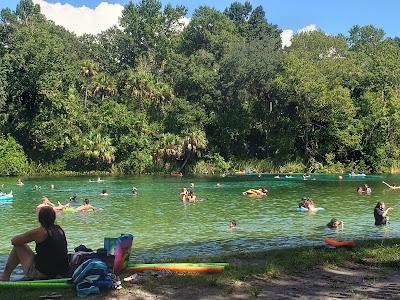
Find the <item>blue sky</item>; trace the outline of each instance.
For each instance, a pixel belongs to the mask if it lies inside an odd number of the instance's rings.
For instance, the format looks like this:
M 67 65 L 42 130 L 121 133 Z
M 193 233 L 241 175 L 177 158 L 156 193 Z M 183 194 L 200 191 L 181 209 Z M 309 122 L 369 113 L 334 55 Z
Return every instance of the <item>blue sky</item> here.
M 366 25 L 370 24 L 383 29 L 389 37 L 400 36 L 400 23 L 399 19 L 400 5 L 400 0 L 333 0 L 329 1 L 321 0 L 266 0 L 262 1 L 258 0 L 250 1 L 254 7 L 261 4 L 266 12 L 268 21 L 278 25 L 282 29 L 290 28 L 296 31 L 300 28 L 304 27 L 310 24 L 314 24 L 323 31 L 330 34 L 334 34 L 341 33 L 346 34 L 352 25 Z M 160 0 L 164 3 L 179 4 L 186 6 L 189 10 L 189 17 L 194 9 L 202 5 L 207 5 L 222 10 L 233 2 L 224 0 L 220 1 L 212 0 L 172 0 L 168 1 Z M 77 6 L 85 5 L 92 8 L 96 7 L 99 3 L 104 2 L 126 4 L 129 0 L 46 0 L 50 3 L 62 2 Z M 19 0 L 0 0 L 0 9 L 8 7 L 14 10 Z

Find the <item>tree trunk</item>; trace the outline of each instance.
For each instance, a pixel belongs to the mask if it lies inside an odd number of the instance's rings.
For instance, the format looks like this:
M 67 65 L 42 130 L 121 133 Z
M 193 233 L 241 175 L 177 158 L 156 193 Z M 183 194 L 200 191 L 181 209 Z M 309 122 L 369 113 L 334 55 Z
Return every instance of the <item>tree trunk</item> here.
M 180 173 L 184 168 L 188 161 L 190 157 L 190 154 L 187 154 L 183 163 L 180 169 L 179 170 Z

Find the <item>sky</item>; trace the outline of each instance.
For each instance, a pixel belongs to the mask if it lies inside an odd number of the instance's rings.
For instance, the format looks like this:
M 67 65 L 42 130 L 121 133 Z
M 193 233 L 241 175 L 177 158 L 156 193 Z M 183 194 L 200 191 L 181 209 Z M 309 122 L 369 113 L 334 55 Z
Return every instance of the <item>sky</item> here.
M 373 25 L 384 30 L 387 37 L 400 37 L 400 0 L 280 0 L 254 0 L 250 1 L 254 8 L 259 5 L 263 5 L 268 22 L 278 25 L 280 29 L 284 30 L 282 37 L 283 42 L 289 45 L 291 37 L 294 33 L 302 31 L 310 31 L 319 29 L 328 34 L 347 34 L 352 25 Z M 40 5 L 47 18 L 77 34 L 90 33 L 96 34 L 116 24 L 124 5 L 130 0 L 32 0 Z M 161 0 L 162 4 L 183 5 L 188 8 L 188 19 L 195 9 L 203 5 L 214 7 L 221 11 L 234 1 L 220 0 Z M 14 10 L 19 0 L 0 0 L 0 9 L 7 7 Z M 135 4 L 140 1 L 134 0 Z

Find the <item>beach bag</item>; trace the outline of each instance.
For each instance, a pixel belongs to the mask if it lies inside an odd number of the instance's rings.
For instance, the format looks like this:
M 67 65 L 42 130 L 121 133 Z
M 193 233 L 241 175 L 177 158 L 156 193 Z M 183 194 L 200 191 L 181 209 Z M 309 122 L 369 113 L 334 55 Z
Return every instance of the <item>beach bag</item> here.
M 104 238 L 104 247 L 107 251 L 108 255 L 114 255 L 113 273 L 118 275 L 128 266 L 130 254 L 131 254 L 133 239 L 133 234 L 123 234 L 117 238 Z
M 84 297 L 91 294 L 99 294 L 101 290 L 105 289 L 109 289 L 114 287 L 114 283 L 113 279 L 114 275 L 110 272 L 106 264 L 102 261 L 98 259 L 89 259 L 81 264 L 75 271 L 72 276 L 72 280 L 75 286 L 76 292 L 79 297 Z

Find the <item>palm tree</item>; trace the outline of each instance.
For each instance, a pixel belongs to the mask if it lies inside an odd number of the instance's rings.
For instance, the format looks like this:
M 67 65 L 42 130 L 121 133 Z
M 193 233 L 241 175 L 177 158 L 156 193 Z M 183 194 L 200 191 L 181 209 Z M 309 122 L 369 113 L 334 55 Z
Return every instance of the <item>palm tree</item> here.
M 96 96 L 101 96 L 101 100 L 103 101 L 106 96 L 111 96 L 115 95 L 116 91 L 116 83 L 112 76 L 108 74 L 103 72 L 104 73 L 100 73 L 94 78 L 93 83 L 93 95 Z
M 93 77 L 97 75 L 97 64 L 94 62 L 90 60 L 83 60 L 81 63 L 80 75 L 84 78 L 86 84 L 85 87 L 85 109 L 87 106 L 87 99 L 89 91 L 89 88 L 93 79 Z
M 183 170 L 188 161 L 194 156 L 200 158 L 205 151 L 207 147 L 208 141 L 205 132 L 201 130 L 197 130 L 190 132 L 186 132 L 186 133 L 182 138 L 183 142 L 184 156 L 184 161 L 179 171 Z
M 102 136 L 101 133 L 92 131 L 82 140 L 82 155 L 87 158 L 95 161 L 98 167 L 103 164 L 110 165 L 115 159 L 115 153 L 116 149 L 112 144 L 110 137 L 106 136 Z
M 200 130 L 196 130 L 194 131 L 185 133 L 183 136 L 174 135 L 169 133 L 161 135 L 158 145 L 157 156 L 161 158 L 171 157 L 177 160 L 184 160 L 181 167 L 180 166 L 179 172 L 183 170 L 187 163 L 194 157 L 201 157 L 204 152 L 205 152 L 208 142 L 204 131 Z

